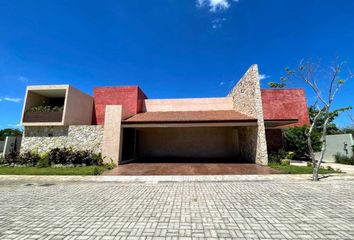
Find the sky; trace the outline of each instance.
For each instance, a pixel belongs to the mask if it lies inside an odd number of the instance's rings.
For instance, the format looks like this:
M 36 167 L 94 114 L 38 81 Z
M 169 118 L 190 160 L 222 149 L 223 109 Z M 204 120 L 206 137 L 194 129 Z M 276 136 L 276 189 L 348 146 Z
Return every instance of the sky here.
M 22 0 L 0 0 L 0 128 L 17 127 L 20 121 L 26 85 L 49 84 L 69 84 L 92 95 L 93 88 L 99 86 L 139 85 L 149 98 L 216 97 L 226 96 L 250 65 L 259 64 L 262 87 L 267 88 L 267 81 L 274 81 L 283 76 L 285 67 L 295 68 L 301 59 L 319 59 L 324 67 L 328 66 L 337 55 L 354 73 L 354 1 L 348 0 L 286 0 L 128 0 L 101 1 L 77 0 Z M 334 107 L 354 106 L 354 79 L 347 82 L 335 101 Z M 335 122 L 341 127 L 351 124 L 346 114 L 342 114 Z M 292 87 L 305 87 L 309 105 L 313 103 L 314 97 L 311 90 L 300 84 Z

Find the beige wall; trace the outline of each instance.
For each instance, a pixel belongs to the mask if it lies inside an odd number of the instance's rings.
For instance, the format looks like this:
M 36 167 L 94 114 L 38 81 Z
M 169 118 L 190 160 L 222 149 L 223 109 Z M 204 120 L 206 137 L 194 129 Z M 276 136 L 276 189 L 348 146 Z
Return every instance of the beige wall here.
M 93 100 L 91 96 L 80 91 L 68 85 L 42 85 L 40 86 L 28 86 L 26 90 L 25 100 L 22 115 L 21 121 L 23 126 L 53 126 L 86 125 L 90 125 L 92 122 Z M 46 104 L 45 101 L 51 97 L 61 97 L 65 98 L 64 104 L 63 117 L 61 122 L 40 122 L 24 123 L 23 121 L 24 113 L 31 107 Z
M 102 156 L 104 157 L 104 161 L 110 163 L 111 159 L 115 164 L 119 164 L 121 160 L 122 134 L 123 132 L 121 127 L 122 115 L 122 105 L 107 105 L 105 111 L 104 133 L 103 136 Z
M 206 98 L 172 99 L 144 99 L 144 111 L 150 112 L 181 111 L 198 111 L 221 110 L 233 110 L 233 99 L 230 97 L 226 97 L 222 98 Z
M 197 127 L 195 128 L 155 128 L 139 129 L 138 136 L 139 136 L 138 149 L 138 154 L 143 157 L 165 157 L 169 156 L 174 157 L 200 157 L 204 158 L 227 157 L 234 157 L 238 155 L 238 142 L 237 129 L 230 127 Z
M 64 120 L 64 125 L 90 125 L 92 122 L 93 100 L 94 99 L 90 96 L 70 86 L 67 93 L 65 105 Z

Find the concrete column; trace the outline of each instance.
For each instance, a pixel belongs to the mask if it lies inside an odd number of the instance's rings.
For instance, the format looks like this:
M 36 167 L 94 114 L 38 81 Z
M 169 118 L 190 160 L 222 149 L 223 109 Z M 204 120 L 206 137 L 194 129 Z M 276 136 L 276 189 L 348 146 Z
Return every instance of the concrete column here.
M 102 156 L 104 157 L 104 161 L 109 163 L 112 160 L 115 164 L 119 164 L 121 159 L 122 143 L 122 133 L 123 133 L 121 125 L 122 117 L 122 105 L 107 105 L 105 111 L 105 119 L 104 126 L 103 143 Z

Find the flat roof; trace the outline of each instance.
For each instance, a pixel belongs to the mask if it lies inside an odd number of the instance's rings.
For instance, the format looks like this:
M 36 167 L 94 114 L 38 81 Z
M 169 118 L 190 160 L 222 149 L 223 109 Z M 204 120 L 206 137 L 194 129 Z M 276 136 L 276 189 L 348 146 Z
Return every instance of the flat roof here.
M 230 110 L 218 110 L 216 111 L 178 111 L 156 112 L 146 112 L 137 114 L 123 121 L 125 124 L 144 123 L 187 123 L 220 122 L 256 122 L 258 119 L 240 113 L 236 111 Z

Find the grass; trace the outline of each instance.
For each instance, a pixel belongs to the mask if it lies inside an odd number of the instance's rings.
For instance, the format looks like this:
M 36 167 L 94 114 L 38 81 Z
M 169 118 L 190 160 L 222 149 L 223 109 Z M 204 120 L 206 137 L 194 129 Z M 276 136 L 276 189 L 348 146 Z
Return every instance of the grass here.
M 313 170 L 314 169 L 310 166 L 299 166 L 289 165 L 273 164 L 268 165 L 272 168 L 280 171 L 287 174 L 312 174 Z M 320 170 L 320 174 L 339 173 L 341 172 L 331 168 L 321 168 Z
M 0 167 L 0 175 L 94 175 L 101 174 L 105 169 L 105 167 L 99 166 L 100 167 L 95 166 L 75 167 L 62 167 L 58 168 L 50 167 L 42 167 L 44 168 L 36 167 L 14 167 L 2 166 L 4 167 Z

